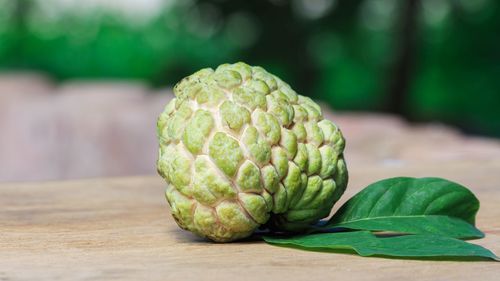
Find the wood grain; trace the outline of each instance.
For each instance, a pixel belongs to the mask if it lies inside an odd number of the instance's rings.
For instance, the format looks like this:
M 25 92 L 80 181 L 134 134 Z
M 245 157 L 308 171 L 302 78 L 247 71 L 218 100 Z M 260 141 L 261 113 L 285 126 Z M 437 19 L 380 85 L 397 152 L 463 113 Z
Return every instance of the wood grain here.
M 255 239 L 231 244 L 217 244 L 204 241 L 178 228 L 169 214 L 163 195 L 164 185 L 160 177 L 134 177 L 130 178 L 99 179 L 61 182 L 0 184 L 0 280 L 218 280 L 400 280 L 404 278 L 423 280 L 498 280 L 500 273 L 500 264 L 493 262 L 468 262 L 405 260 L 382 258 L 365 258 L 354 255 L 310 252 L 271 246 Z M 390 176 L 441 176 L 457 181 L 471 188 L 483 203 L 478 216 L 478 226 L 487 234 L 486 238 L 473 241 L 500 254 L 500 161 L 492 160 L 488 162 L 460 162 L 447 165 L 428 163 L 424 165 L 387 168 L 364 166 L 351 167 L 351 181 L 343 202 L 370 182 Z

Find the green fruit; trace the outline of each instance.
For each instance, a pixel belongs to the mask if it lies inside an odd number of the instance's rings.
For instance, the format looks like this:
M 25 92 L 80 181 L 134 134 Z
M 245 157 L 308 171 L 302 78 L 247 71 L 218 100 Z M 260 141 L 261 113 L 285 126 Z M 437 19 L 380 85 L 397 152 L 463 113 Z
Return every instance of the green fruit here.
M 241 62 L 234 64 L 222 64 L 215 70 L 203 69 L 185 78 L 174 87 L 175 97 L 166 107 L 157 122 L 159 145 L 158 172 L 167 182 L 166 197 L 171 207 L 171 212 L 180 227 L 218 242 L 225 242 L 247 237 L 260 227 L 280 231 L 300 231 L 329 215 L 332 207 L 346 189 L 348 175 L 343 156 L 344 140 L 337 126 L 323 118 L 320 107 L 309 98 L 297 94 L 289 85 L 260 67 L 252 67 Z

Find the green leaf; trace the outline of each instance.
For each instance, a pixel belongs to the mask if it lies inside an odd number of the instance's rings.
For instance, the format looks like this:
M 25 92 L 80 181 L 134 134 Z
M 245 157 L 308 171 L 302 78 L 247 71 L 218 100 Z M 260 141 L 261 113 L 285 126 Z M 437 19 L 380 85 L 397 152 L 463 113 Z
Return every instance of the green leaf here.
M 425 215 L 419 216 L 398 216 L 362 219 L 335 224 L 335 227 L 339 227 L 362 230 L 385 231 L 400 233 L 425 234 L 425 233 L 463 239 L 476 238 L 480 238 L 485 237 L 483 233 L 472 225 L 460 219 L 456 218 L 436 215 L 433 216 Z
M 382 180 L 372 184 L 367 187 L 346 202 L 339 210 L 322 228 L 329 228 L 340 227 L 363 230 L 382 231 L 388 231 L 400 233 L 425 234 L 433 234 L 459 238 L 479 238 L 484 237 L 483 233 L 473 226 L 475 221 L 475 216 L 479 208 L 479 201 L 470 190 L 456 183 L 441 178 L 417 178 L 399 177 Z
M 265 236 L 264 240 L 270 244 L 287 246 L 302 249 L 320 251 L 344 252 L 347 250 L 353 250 L 361 256 L 386 256 L 416 258 L 430 257 L 443 259 L 448 258 L 462 258 L 466 260 L 470 260 L 475 257 L 487 258 L 489 259 L 498 260 L 498 257 L 490 251 L 478 245 L 468 243 L 464 241 L 452 238 L 426 234 L 408 235 L 382 238 L 378 237 L 367 231 L 357 231 L 353 232 L 325 233 L 281 238 Z

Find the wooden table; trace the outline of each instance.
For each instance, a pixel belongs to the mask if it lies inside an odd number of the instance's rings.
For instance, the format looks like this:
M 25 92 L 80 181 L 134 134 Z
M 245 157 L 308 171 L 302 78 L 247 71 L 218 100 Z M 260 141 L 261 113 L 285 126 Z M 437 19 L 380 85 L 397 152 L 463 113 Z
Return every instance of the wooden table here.
M 227 244 L 217 244 L 206 242 L 178 228 L 168 212 L 168 207 L 163 196 L 164 185 L 160 177 L 130 177 L 130 178 L 96 179 L 60 182 L 0 184 L 0 280 L 218 280 L 402 280 L 500 280 L 500 263 L 406 260 L 383 258 L 365 258 L 354 255 L 311 252 L 271 246 L 259 241 L 250 241 Z M 461 162 L 396 166 L 390 168 L 383 166 L 361 165 L 351 166 L 351 181 L 343 201 L 369 183 L 382 178 L 401 175 L 416 176 L 441 176 L 457 181 L 471 188 L 483 203 L 478 216 L 478 226 L 488 235 L 484 239 L 473 241 L 500 254 L 500 160 L 487 161 Z

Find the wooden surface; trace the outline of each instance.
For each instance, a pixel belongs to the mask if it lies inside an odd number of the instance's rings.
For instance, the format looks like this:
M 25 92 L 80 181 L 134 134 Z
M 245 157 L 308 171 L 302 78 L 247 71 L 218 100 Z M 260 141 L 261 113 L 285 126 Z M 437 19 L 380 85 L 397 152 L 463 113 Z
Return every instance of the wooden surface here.
M 60 182 L 0 184 L 0 281 L 15 280 L 321 280 L 500 280 L 500 263 L 405 260 L 381 258 L 365 258 L 354 255 L 309 252 L 271 246 L 255 240 L 229 244 L 215 244 L 204 241 L 178 228 L 171 217 L 163 195 L 164 185 L 159 176 L 129 178 L 97 179 Z M 154 133 L 155 119 L 171 95 L 146 95 L 147 89 L 133 83 L 68 82 L 59 87 L 37 74 L 7 76 L 3 73 L 0 77 L 0 181 L 59 179 L 145 173 L 153 173 L 157 147 Z M 325 115 L 341 127 L 347 140 L 346 156 L 350 173 L 350 185 L 339 205 L 369 183 L 390 176 L 439 176 L 457 181 L 471 188 L 481 200 L 482 206 L 478 215 L 478 226 L 488 235 L 484 239 L 472 241 L 500 254 L 500 142 L 496 140 L 464 136 L 458 131 L 436 124 L 415 126 L 392 116 L 363 113 L 333 113 L 323 106 Z
M 163 196 L 164 185 L 160 177 L 133 177 L 59 182 L 0 184 L 0 280 L 222 280 L 400 280 L 404 278 L 423 280 L 500 280 L 500 263 L 405 260 L 382 258 L 366 258 L 353 255 L 310 252 L 272 246 L 259 241 L 249 241 L 227 244 L 217 244 L 206 242 L 178 228 L 168 212 L 168 208 Z M 473 241 L 500 254 L 500 160 L 492 159 L 488 161 L 459 161 L 447 163 L 396 166 L 389 168 L 384 166 L 360 165 L 350 167 L 351 179 L 344 201 L 370 182 L 390 176 L 442 176 L 467 185 L 476 193 L 482 203 L 478 218 L 478 226 L 487 234 L 486 238 Z

